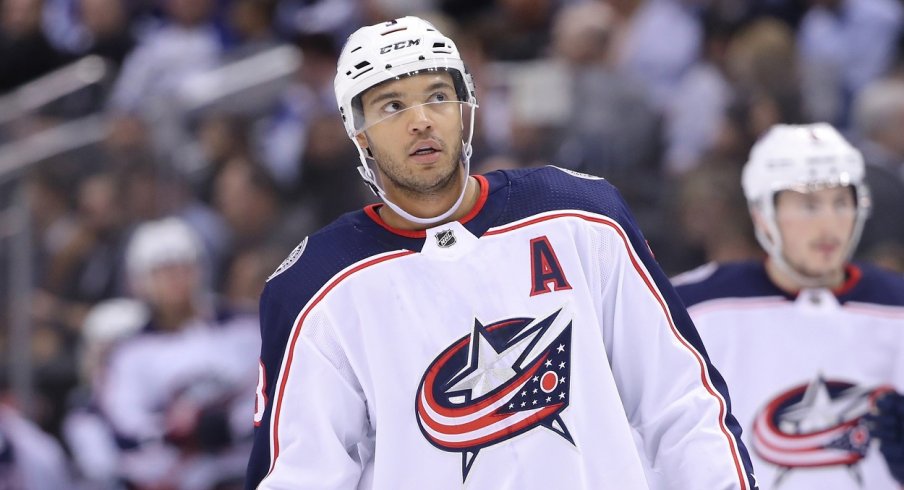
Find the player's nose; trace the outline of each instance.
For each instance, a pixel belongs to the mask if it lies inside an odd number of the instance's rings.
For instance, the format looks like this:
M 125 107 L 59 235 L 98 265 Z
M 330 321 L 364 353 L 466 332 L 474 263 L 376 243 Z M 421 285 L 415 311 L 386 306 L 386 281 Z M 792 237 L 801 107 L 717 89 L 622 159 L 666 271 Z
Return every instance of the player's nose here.
M 432 129 L 433 120 L 423 104 L 409 108 L 408 112 L 410 112 L 408 126 L 409 133 L 416 134 Z

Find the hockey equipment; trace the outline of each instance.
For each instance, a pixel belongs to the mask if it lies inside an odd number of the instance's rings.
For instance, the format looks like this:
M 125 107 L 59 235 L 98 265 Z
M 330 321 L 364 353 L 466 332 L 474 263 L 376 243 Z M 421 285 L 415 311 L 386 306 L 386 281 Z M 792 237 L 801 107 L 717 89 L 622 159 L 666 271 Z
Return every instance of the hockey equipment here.
M 891 474 L 899 483 L 904 484 L 904 395 L 893 391 L 889 391 L 879 396 L 876 400 L 874 413 L 867 416 L 870 428 L 871 436 L 880 440 L 879 449 L 885 460 Z
M 825 122 L 805 125 L 775 125 L 752 148 L 749 160 L 743 169 L 742 184 L 750 209 L 759 211 L 764 220 L 766 230 L 756 226 L 756 236 L 761 245 L 775 262 L 787 273 L 805 286 L 811 286 L 813 281 L 804 277 L 790 266 L 785 259 L 782 250 L 782 238 L 776 221 L 775 198 L 777 193 L 783 190 L 806 192 L 831 187 L 850 186 L 854 188 L 857 209 L 854 228 L 846 247 L 846 257 L 850 257 L 859 241 L 865 221 L 869 214 L 871 203 L 868 189 L 864 183 L 865 169 L 862 154 L 847 142 L 837 130 Z
M 180 219 L 171 217 L 143 224 L 136 229 L 133 234 L 126 252 L 126 263 L 129 279 L 132 284 L 140 287 L 141 283 L 146 281 L 150 272 L 158 267 L 174 264 L 195 264 L 201 260 L 203 251 L 199 236 Z
M 478 106 L 473 80 L 465 68 L 455 44 L 429 23 L 419 18 L 410 16 L 362 28 L 350 36 L 340 55 L 334 87 L 339 110 L 348 135 L 357 147 L 361 162 L 359 172 L 372 191 L 399 215 L 412 222 L 425 225 L 438 222 L 453 214 L 463 200 L 466 186 L 462 186 L 461 194 L 455 204 L 443 214 L 430 218 L 422 218 L 411 215 L 389 200 L 379 180 L 369 151 L 361 147 L 355 137 L 381 121 L 364 121 L 360 96 L 367 90 L 385 82 L 421 73 L 447 71 L 452 77 L 458 101 L 439 102 L 443 104 L 456 104 L 462 119 L 462 141 L 461 162 L 464 166 L 464 179 L 468 177 L 475 115 Z

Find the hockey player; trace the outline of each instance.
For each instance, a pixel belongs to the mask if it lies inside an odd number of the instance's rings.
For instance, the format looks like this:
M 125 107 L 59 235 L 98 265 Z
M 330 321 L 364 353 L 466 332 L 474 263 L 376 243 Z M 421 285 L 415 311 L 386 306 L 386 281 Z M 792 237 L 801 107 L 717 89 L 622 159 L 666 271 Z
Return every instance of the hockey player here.
M 359 29 L 350 37 L 341 54 L 334 88 L 347 132 L 361 153 L 361 175 L 384 202 L 347 215 L 304 240 L 270 278 L 261 299 L 262 357 L 254 446 L 246 487 L 265 489 L 644 489 L 649 488 L 750 489 L 756 487 L 722 379 L 709 362 L 686 312 L 650 253 L 623 200 L 606 181 L 552 167 L 469 176 L 469 163 L 476 94 L 454 43 L 422 19 L 407 17 Z
M 892 475 L 904 476 L 901 427 L 894 431 L 894 397 L 883 398 L 886 389 L 904 389 L 904 278 L 865 264 L 847 262 L 856 246 L 870 206 L 862 156 L 832 127 L 823 123 L 798 126 L 780 125 L 771 128 L 754 146 L 743 172 L 742 182 L 758 240 L 769 256 L 766 261 L 708 265 L 675 278 L 677 289 L 688 308 L 713 361 L 731 388 L 733 410 L 742 424 L 762 488 L 801 489 L 900 489 Z M 881 399 L 887 431 L 874 433 L 882 439 L 879 451 L 871 441 L 867 415 L 875 399 Z M 887 466 L 881 453 L 891 456 Z
M 147 303 L 151 314 L 147 323 L 136 334 L 115 344 L 109 355 L 109 363 L 100 387 L 99 405 L 116 434 L 122 452 L 117 469 L 132 488 L 207 488 L 242 480 L 242 471 L 251 447 L 247 414 L 251 412 L 259 346 L 258 323 L 254 317 L 235 314 L 219 306 L 203 285 L 203 249 L 198 236 L 180 219 L 170 217 L 145 223 L 136 229 L 129 243 L 126 258 L 129 281 L 139 299 Z

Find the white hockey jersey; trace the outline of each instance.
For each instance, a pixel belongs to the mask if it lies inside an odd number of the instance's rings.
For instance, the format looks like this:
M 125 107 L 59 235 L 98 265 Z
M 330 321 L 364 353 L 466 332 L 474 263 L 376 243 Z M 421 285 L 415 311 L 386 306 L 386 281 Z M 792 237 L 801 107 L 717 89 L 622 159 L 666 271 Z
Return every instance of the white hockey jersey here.
M 242 464 L 249 452 L 247 414 L 251 412 L 257 362 L 255 354 L 259 350 L 258 321 L 251 315 L 218 311 L 214 319 L 192 319 L 176 331 L 161 331 L 152 321 L 140 333 L 113 347 L 104 380 L 99 387 L 99 407 L 115 433 L 117 441 L 124 450 L 118 461 L 118 473 L 131 481 L 153 486 L 172 478 L 184 488 L 195 488 L 229 477 L 241 477 Z M 231 443 L 215 452 L 193 451 L 190 458 L 174 445 L 163 442 L 175 414 L 179 414 L 180 425 L 186 425 L 185 415 L 195 409 L 222 407 L 229 424 Z
M 847 266 L 847 281 L 840 290 L 809 289 L 792 296 L 782 292 L 768 279 L 763 261 L 721 265 L 711 264 L 676 278 L 675 284 L 704 341 L 707 352 L 729 386 L 733 412 L 743 426 L 745 443 L 750 452 L 762 489 L 888 490 L 901 488 L 891 476 L 862 418 L 870 406 L 870 398 L 884 388 L 904 389 L 904 278 L 865 264 Z
M 249 466 L 248 489 L 559 489 L 580 490 L 668 488 L 709 490 L 754 488 L 751 466 L 727 403 L 725 385 L 702 351 L 697 334 L 667 279 L 658 268 L 618 193 L 607 182 L 548 167 L 478 176 L 481 192 L 476 208 L 460 221 L 417 232 L 394 230 L 381 221 L 375 207 L 349 214 L 304 241 L 270 279 L 262 297 L 262 363 L 255 446 Z

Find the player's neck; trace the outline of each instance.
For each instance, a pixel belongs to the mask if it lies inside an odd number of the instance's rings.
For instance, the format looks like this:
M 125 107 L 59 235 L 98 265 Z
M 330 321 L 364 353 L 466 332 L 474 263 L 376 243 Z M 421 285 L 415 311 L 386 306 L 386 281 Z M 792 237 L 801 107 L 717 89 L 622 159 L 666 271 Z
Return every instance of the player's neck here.
M 465 194 L 460 205 L 452 215 L 438 222 L 426 225 L 411 222 L 399 215 L 388 206 L 380 206 L 379 211 L 381 219 L 389 226 L 404 230 L 420 230 L 459 220 L 470 212 L 476 204 L 480 193 L 479 184 L 476 178 L 469 176 L 465 182 Z M 450 193 L 441 199 L 420 200 L 416 202 L 404 199 L 390 198 L 398 205 L 409 212 L 415 209 L 416 216 L 438 216 L 446 212 L 457 200 L 460 192 L 458 187 L 455 193 Z
M 198 311 L 190 301 L 184 304 L 163 309 L 156 310 L 156 320 L 157 326 L 160 330 L 170 332 L 179 330 L 191 319 L 198 315 Z
M 818 283 L 815 285 L 804 285 L 796 278 L 792 276 L 780 266 L 772 259 L 772 258 L 768 258 L 765 263 L 766 271 L 769 278 L 778 288 L 787 293 L 792 294 L 797 294 L 803 289 L 815 287 L 823 287 L 832 290 L 838 289 L 844 284 L 845 278 L 845 274 L 844 269 L 839 269 L 819 278 L 812 278 Z

